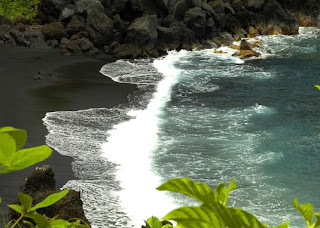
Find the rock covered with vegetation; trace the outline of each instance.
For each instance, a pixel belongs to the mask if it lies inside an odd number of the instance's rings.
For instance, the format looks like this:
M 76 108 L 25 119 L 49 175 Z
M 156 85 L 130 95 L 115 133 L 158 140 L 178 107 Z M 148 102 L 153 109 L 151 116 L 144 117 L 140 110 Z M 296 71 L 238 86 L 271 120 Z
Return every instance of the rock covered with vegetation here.
M 301 25 L 316 26 L 320 7 L 320 2 L 316 0 L 287 0 L 281 1 L 271 0 L 143 0 L 40 0 L 36 23 L 42 26 L 31 27 L 20 22 L 1 22 L 0 43 L 5 43 L 11 45 L 34 46 L 50 46 L 59 48 L 60 52 L 65 55 L 74 55 L 83 54 L 92 56 L 101 53 L 112 54 L 119 58 L 133 58 L 149 56 L 154 57 L 165 54 L 167 50 L 178 49 L 191 49 L 196 46 L 209 47 L 223 44 L 230 45 L 233 40 L 261 35 L 283 34 L 290 35 L 298 33 L 298 21 Z
M 33 200 L 34 204 L 36 204 L 42 201 L 51 194 L 60 192 L 56 190 L 56 182 L 54 178 L 54 174 L 50 166 L 46 165 L 42 167 L 38 167 L 34 170 L 32 174 L 27 177 L 24 183 L 20 188 L 20 192 L 31 196 Z M 82 201 L 80 198 L 80 192 L 70 190 L 66 196 L 62 199 L 56 203 L 48 207 L 45 207 L 38 210 L 39 213 L 51 218 L 58 217 L 56 218 L 67 220 L 76 218 L 81 220 L 88 224 L 89 223 L 84 214 L 82 205 Z M 9 221 L 18 219 L 19 215 L 15 210 L 9 209 L 8 217 Z M 14 203 L 19 203 L 18 201 Z

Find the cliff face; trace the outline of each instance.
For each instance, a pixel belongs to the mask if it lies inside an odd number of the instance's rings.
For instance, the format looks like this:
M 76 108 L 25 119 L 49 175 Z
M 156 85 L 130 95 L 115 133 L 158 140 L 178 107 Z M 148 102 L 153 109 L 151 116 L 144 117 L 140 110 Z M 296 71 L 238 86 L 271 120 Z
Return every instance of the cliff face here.
M 278 2 L 283 5 L 284 8 L 287 8 L 298 22 L 300 26 L 317 26 L 317 20 L 319 24 L 320 17 L 319 19 L 320 13 L 320 1 L 318 0 L 283 0 Z
M 190 49 L 195 46 L 209 47 L 224 44 L 230 44 L 233 40 L 260 35 L 282 34 L 289 35 L 298 34 L 298 21 L 305 25 L 315 26 L 319 13 L 320 1 L 316 0 L 257 0 L 129 0 L 42 0 L 38 22 L 44 25 L 39 36 L 43 35 L 46 41 L 50 46 L 59 47 L 62 54 L 69 55 L 79 54 L 94 55 L 100 51 L 122 58 L 134 58 L 148 56 L 156 57 L 165 53 L 165 50 L 178 49 Z M 0 36 L 0 42 L 18 43 L 15 37 L 19 38 L 19 31 L 12 32 L 7 25 Z M 28 40 L 28 36 L 24 36 L 24 40 Z

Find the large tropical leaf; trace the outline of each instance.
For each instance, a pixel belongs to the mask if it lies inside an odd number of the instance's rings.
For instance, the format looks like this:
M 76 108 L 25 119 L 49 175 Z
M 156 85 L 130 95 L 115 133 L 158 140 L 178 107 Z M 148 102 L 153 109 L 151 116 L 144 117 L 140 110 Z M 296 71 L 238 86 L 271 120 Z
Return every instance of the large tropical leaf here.
M 297 210 L 305 219 L 306 222 L 308 226 L 311 226 L 313 218 L 313 212 L 314 214 L 313 205 L 311 203 L 299 204 L 298 199 L 294 199 L 293 204 L 293 205 Z
M 66 189 L 62 191 L 57 193 L 54 193 L 45 198 L 44 200 L 37 204 L 33 207 L 32 206 L 31 211 L 34 211 L 40 208 L 42 208 L 50 206 L 54 204 L 67 195 L 69 191 L 69 189 Z
M 221 223 L 223 224 L 227 227 L 248 228 L 265 228 L 265 224 L 264 226 L 255 216 L 248 212 L 239 208 L 227 207 L 219 203 L 213 203 L 209 204 L 205 204 L 201 206 L 202 209 L 213 212 L 220 222 Z
M 218 202 L 224 205 L 226 205 L 229 194 L 229 192 L 237 188 L 237 187 L 233 178 L 230 182 L 229 186 L 227 187 L 223 184 L 221 184 L 214 190 L 210 187 L 204 183 L 196 182 L 188 178 L 176 178 L 168 181 L 161 185 L 156 189 L 163 191 L 171 191 L 181 193 L 185 195 L 193 198 L 202 203 Z
M 0 132 L 0 162 L 2 165 L 0 171 L 0 173 L 4 173 L 5 172 L 1 170 L 4 170 L 6 166 L 10 166 L 13 159 L 14 155 L 16 151 L 16 146 L 14 138 L 10 135 L 6 133 Z
M 169 220 L 173 220 L 177 222 L 177 224 L 176 228 L 223 228 L 226 226 L 223 226 L 212 211 L 202 208 L 194 206 L 189 206 L 191 207 L 182 207 L 174 210 L 168 213 L 163 219 Z
M 204 204 L 200 207 L 183 207 L 172 211 L 167 214 L 163 219 L 173 220 L 177 222 L 177 228 L 241 228 L 265 228 L 265 226 L 253 215 L 243 210 L 237 208 L 227 207 L 219 203 L 213 203 L 209 204 Z
M 193 198 L 202 203 L 204 202 L 208 202 L 213 201 L 215 197 L 214 194 L 213 190 L 207 185 L 203 183 L 196 182 L 188 178 L 176 178 L 168 181 L 163 184 L 157 188 L 157 190 L 164 191 L 171 191 L 181 193 L 185 195 Z
M 52 149 L 46 145 L 25 149 L 23 149 L 18 151 L 14 154 L 13 161 L 10 167 L 8 167 L 8 170 L 13 171 L 20 170 L 28 167 L 33 165 L 46 159 L 51 155 L 52 151 Z
M 23 129 L 17 129 L 13 127 L 2 127 L 1 129 L 0 127 L 0 132 L 6 133 L 10 135 L 14 138 L 16 145 L 16 150 L 18 150 L 22 148 L 25 144 L 27 140 L 27 132 Z

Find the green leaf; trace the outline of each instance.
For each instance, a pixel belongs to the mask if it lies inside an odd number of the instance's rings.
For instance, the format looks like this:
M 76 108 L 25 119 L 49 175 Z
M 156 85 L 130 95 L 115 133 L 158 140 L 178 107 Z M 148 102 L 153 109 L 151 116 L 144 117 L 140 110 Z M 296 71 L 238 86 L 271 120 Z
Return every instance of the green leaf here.
M 24 212 L 24 208 L 20 205 L 15 204 L 11 204 L 7 206 L 9 207 L 15 211 L 21 214 L 25 213 Z
M 194 181 L 188 178 L 177 178 L 169 180 L 157 188 L 157 190 L 164 191 L 171 191 L 181 193 L 185 195 L 193 198 L 200 202 L 207 202 L 214 201 L 215 199 L 215 194 L 213 190 L 207 185 L 203 183 L 197 182 Z
M 13 137 L 6 133 L 1 132 L 0 135 L 0 164 L 1 162 L 4 166 L 10 166 L 13 159 L 14 155 L 16 151 L 16 145 Z M 0 173 L 5 173 L 1 170 L 3 170 L 3 166 L 2 169 L 1 168 Z
M 34 211 L 40 208 L 42 208 L 47 207 L 52 205 L 67 195 L 69 191 L 69 189 L 66 189 L 62 191 L 57 193 L 54 193 L 45 198 L 44 200 L 37 204 L 33 207 L 32 206 L 31 211 Z
M 173 220 L 177 222 L 177 224 L 176 228 L 200 228 L 198 227 L 205 228 L 223 228 L 227 226 L 223 226 L 212 211 L 204 209 L 199 207 L 192 206 L 190 207 L 182 207 L 174 210 L 168 213 L 163 219 L 169 220 Z
M 314 224 L 313 225 L 314 228 L 316 228 L 320 227 L 320 213 L 315 213 L 316 220 Z
M 291 221 L 287 221 L 283 223 L 275 227 L 278 228 L 289 228 L 290 222 Z
M 146 222 L 148 228 L 162 228 L 162 224 L 160 220 L 156 217 L 153 216 L 149 218 Z
M 304 217 L 307 224 L 309 226 L 311 225 L 313 218 L 313 205 L 311 203 L 307 203 L 299 205 L 298 200 L 299 199 L 295 199 L 294 198 L 293 205 L 302 216 Z
M 2 202 L 2 198 L 0 196 L 0 205 Z
M 16 152 L 13 158 L 14 162 L 11 164 L 12 165 L 6 169 L 10 171 L 15 171 L 27 168 L 28 167 L 33 165 L 46 159 L 50 156 L 52 152 L 51 148 L 45 145 L 40 146 L 26 149 L 20 150 Z
M 19 201 L 20 201 L 22 206 L 24 209 L 24 210 L 26 213 L 29 212 L 32 204 L 32 200 L 31 196 L 28 195 L 23 193 L 19 193 L 18 195 Z
M 27 132 L 25 130 L 21 129 L 17 129 L 13 127 L 2 127 L 1 129 L 0 127 L 0 132 L 6 133 L 13 137 L 15 141 L 16 145 L 16 150 L 18 150 L 22 148 L 25 144 L 27 140 Z
M 170 224 L 165 224 L 165 225 L 161 227 L 163 228 L 172 228 L 174 227 Z
M 51 228 L 51 226 L 48 220 L 47 219 L 47 218 L 40 214 L 36 212 L 30 212 L 28 213 L 24 216 L 30 218 L 37 224 L 37 228 Z
M 29 221 L 25 220 L 22 220 L 23 223 L 27 225 L 28 225 L 29 228 L 34 228 L 35 227 L 33 223 Z
M 177 192 L 193 198 L 202 203 L 218 202 L 224 205 L 226 205 L 229 196 L 229 192 L 237 188 L 233 177 L 228 187 L 223 184 L 221 184 L 214 190 L 207 185 L 203 183 L 193 181 L 188 178 L 175 178 L 177 179 L 172 179 L 163 184 L 156 189 L 163 191 L 163 190 Z
M 237 185 L 235 184 L 235 180 L 233 177 L 232 180 L 230 182 L 228 187 L 227 188 L 224 184 L 220 184 L 215 190 L 216 198 L 215 202 L 216 201 L 222 204 L 222 205 L 226 205 L 229 195 L 230 191 L 237 189 Z
M 212 213 L 218 218 L 218 221 L 226 227 L 232 227 L 243 228 L 247 227 L 254 228 L 265 228 L 265 225 L 260 222 L 255 216 L 248 212 L 239 208 L 227 207 L 219 203 L 213 203 L 209 204 L 205 204 L 201 206 L 201 208 Z
M 52 228 L 67 228 L 71 227 L 72 223 L 69 222 L 65 220 L 59 219 L 58 219 L 51 221 L 50 224 Z

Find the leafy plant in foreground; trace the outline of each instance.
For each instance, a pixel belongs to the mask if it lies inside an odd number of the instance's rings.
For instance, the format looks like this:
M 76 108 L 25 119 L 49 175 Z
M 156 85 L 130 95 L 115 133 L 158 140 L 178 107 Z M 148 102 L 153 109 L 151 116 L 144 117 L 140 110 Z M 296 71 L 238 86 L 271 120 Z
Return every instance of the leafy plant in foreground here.
M 27 132 L 22 129 L 18 129 L 11 127 L 2 127 L 0 130 L 0 175 L 3 174 L 20 170 L 28 167 L 34 164 L 44 160 L 50 156 L 52 152 L 51 148 L 45 145 L 40 146 L 27 149 L 22 149 L 27 140 Z M 90 226 L 79 219 L 72 219 L 74 222 L 63 220 L 56 217 L 50 219 L 41 214 L 37 213 L 36 210 L 42 208 L 50 206 L 56 203 L 68 194 L 69 190 L 67 189 L 60 192 L 51 194 L 42 201 L 33 206 L 32 204 L 33 200 L 31 196 L 23 193 L 19 193 L 18 196 L 21 205 L 13 204 L 7 205 L 20 214 L 19 218 L 15 221 L 11 221 L 6 225 L 4 221 L 4 228 L 14 228 L 20 225 L 20 221 L 32 228 L 86 228 Z M 24 218 L 28 218 L 34 221 L 36 225 L 28 220 L 21 220 Z M 3 201 L 0 197 L 0 203 Z
M 230 181 L 229 186 L 222 184 L 218 185 L 214 190 L 205 184 L 193 181 L 187 178 L 176 178 L 168 181 L 157 188 L 159 191 L 169 191 L 181 193 L 200 202 L 201 206 L 191 206 L 183 207 L 173 210 L 162 218 L 166 220 L 174 220 L 177 224 L 176 228 L 268 228 L 289 228 L 289 221 L 286 222 L 278 226 L 269 226 L 260 222 L 254 215 L 244 210 L 238 208 L 226 206 L 228 199 L 229 193 L 237 188 L 234 178 Z M 313 213 L 313 206 L 309 203 L 299 205 L 296 198 L 294 201 L 294 206 L 305 219 L 308 228 L 320 228 L 320 213 Z M 156 217 L 152 217 L 146 221 L 146 223 L 148 228 L 161 228 L 160 223 L 158 222 Z M 314 214 L 316 218 L 314 223 L 312 223 Z
M 0 174 L 7 173 L 24 169 L 46 159 L 50 156 L 52 152 L 51 148 L 46 145 L 25 149 L 21 149 L 25 144 L 27 140 L 27 132 L 24 130 L 11 127 L 2 127 L 0 130 Z

